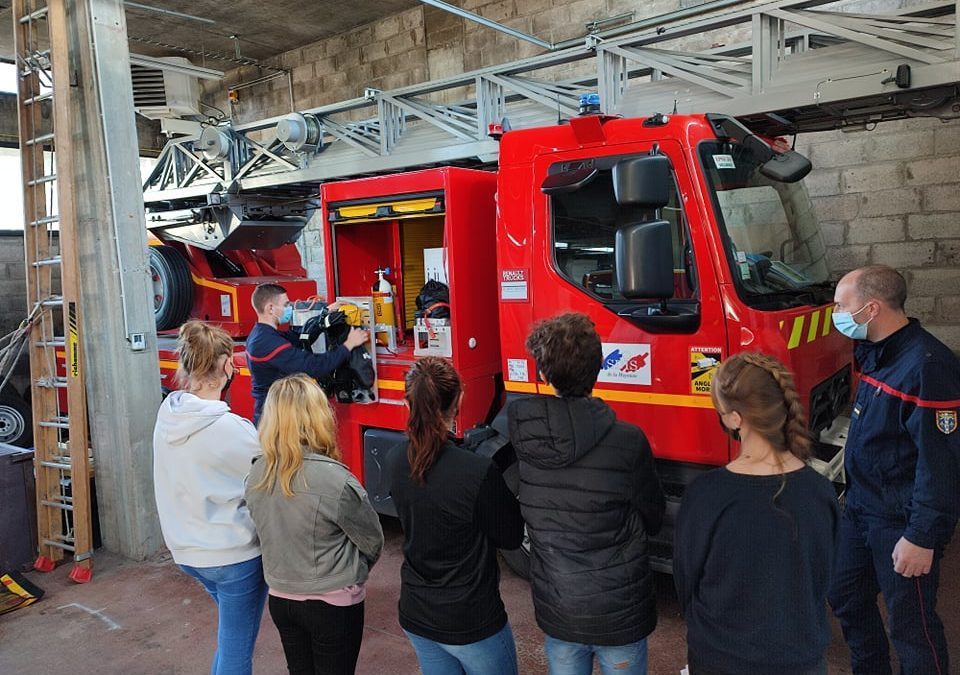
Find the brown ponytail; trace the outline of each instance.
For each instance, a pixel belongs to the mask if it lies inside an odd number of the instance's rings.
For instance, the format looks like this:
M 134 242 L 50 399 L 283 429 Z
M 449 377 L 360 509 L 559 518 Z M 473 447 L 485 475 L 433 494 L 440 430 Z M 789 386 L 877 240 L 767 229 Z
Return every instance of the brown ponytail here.
M 407 452 L 408 459 L 411 469 L 411 478 L 422 485 L 426 473 L 436 462 L 441 448 L 447 438 L 449 420 L 458 413 L 457 408 L 463 388 L 459 374 L 448 361 L 437 357 L 425 357 L 417 361 L 407 374 L 405 384 L 405 397 L 409 407 L 407 433 L 410 440 Z
M 181 326 L 177 341 L 178 368 L 176 378 L 178 386 L 194 390 L 199 389 L 204 380 L 216 380 L 220 374 L 220 358 L 224 356 L 232 357 L 234 344 L 232 338 L 221 328 L 209 325 L 197 320 L 190 320 Z
M 761 436 L 780 452 L 789 452 L 804 462 L 811 456 L 811 445 L 807 429 L 807 419 L 791 373 L 781 362 L 770 356 L 755 352 L 738 354 L 724 361 L 714 375 L 712 393 L 715 407 L 728 411 L 735 410 Z

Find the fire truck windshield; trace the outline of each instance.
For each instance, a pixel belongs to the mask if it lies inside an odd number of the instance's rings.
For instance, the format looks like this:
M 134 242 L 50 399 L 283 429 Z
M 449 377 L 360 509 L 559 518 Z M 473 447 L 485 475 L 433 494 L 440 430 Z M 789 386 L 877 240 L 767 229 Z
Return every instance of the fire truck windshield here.
M 803 183 L 778 182 L 761 174 L 760 167 L 751 150 L 737 143 L 706 142 L 699 146 L 700 158 L 712 195 L 716 217 L 735 284 L 743 300 L 754 307 L 771 309 L 800 304 L 820 304 L 831 301 L 832 295 L 825 247 L 816 215 Z

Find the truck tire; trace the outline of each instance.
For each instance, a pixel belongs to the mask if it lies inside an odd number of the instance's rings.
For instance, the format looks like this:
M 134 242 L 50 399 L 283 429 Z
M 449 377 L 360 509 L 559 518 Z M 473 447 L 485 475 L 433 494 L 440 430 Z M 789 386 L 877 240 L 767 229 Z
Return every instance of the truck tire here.
M 0 393 L 0 443 L 26 448 L 32 447 L 33 438 L 32 413 L 30 405 L 19 396 L 11 391 L 10 393 L 4 392 Z
M 524 579 L 529 579 L 530 569 L 530 542 L 525 525 L 523 542 L 518 549 L 510 550 L 501 549 L 500 552 L 508 567 L 519 576 Z M 519 462 L 513 462 L 503 473 L 504 480 L 513 495 L 518 495 L 519 483 Z
M 166 330 L 177 327 L 187 319 L 192 308 L 194 299 L 194 287 L 187 261 L 178 250 L 170 246 L 162 245 L 158 246 L 150 246 L 150 266 L 156 326 L 157 330 Z

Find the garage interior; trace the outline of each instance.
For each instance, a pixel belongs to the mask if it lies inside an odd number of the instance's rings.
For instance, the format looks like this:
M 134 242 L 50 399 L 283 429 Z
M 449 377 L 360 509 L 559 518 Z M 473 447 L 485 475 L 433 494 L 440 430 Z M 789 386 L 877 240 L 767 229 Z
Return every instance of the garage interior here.
M 773 1 L 727 0 L 356 0 L 347 9 L 336 3 L 85 0 L 0 2 L 0 61 L 16 69 L 21 93 L 0 93 L 0 145 L 21 152 L 24 223 L 0 223 L 0 333 L 11 334 L 24 357 L 0 361 L 0 375 L 14 372 L 0 398 L 0 427 L 19 429 L 13 440 L 36 455 L 0 454 L 0 469 L 17 479 L 0 483 L 0 499 L 17 502 L 16 524 L 5 514 L 0 549 L 30 552 L 3 560 L 46 591 L 43 601 L 0 617 L 0 673 L 47 673 L 70 667 L 106 673 L 204 673 L 215 645 L 216 610 L 198 584 L 179 572 L 164 547 L 153 499 L 151 438 L 170 365 L 163 346 L 184 316 L 158 327 L 160 303 L 153 249 L 159 242 L 198 247 L 214 257 L 222 239 L 262 242 L 251 228 L 268 220 L 275 237 L 295 239 L 303 274 L 323 297 L 338 296 L 342 279 L 329 267 L 324 218 L 318 205 L 321 183 L 449 166 L 495 170 L 501 134 L 577 117 L 579 94 L 599 92 L 605 111 L 632 117 L 713 112 L 729 114 L 772 136 L 782 136 L 814 164 L 804 183 L 822 233 L 831 281 L 864 264 L 885 263 L 905 273 L 910 293 L 907 311 L 956 353 L 960 351 L 960 43 L 955 2 L 910 0 Z M 397 621 L 402 535 L 396 518 L 382 516 L 387 549 L 371 576 L 359 673 L 418 673 L 415 655 Z M 669 574 L 657 572 L 658 629 L 650 636 L 650 673 L 677 674 L 686 663 L 686 631 Z M 521 674 L 548 672 L 527 581 L 502 563 L 501 589 L 517 642 Z M 955 661 L 960 653 L 960 558 L 955 543 L 944 557 L 939 605 Z M 284 658 L 276 630 L 265 616 L 254 658 L 254 672 L 283 672 Z M 828 657 L 830 673 L 850 673 L 849 655 L 836 621 Z M 434 248 L 448 244 L 433 230 L 419 249 Z M 184 217 L 206 210 L 218 215 L 201 222 Z M 240 310 L 236 309 L 237 338 L 244 336 Z M 279 227 L 295 218 L 295 237 Z M 34 569 L 37 547 L 46 561 Z

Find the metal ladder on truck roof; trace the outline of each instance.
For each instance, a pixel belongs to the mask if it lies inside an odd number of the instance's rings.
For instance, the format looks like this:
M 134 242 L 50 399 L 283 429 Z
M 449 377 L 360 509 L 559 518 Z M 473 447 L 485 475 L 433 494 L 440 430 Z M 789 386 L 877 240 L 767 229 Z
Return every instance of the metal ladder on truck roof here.
M 65 0 L 13 0 L 18 81 L 18 108 L 25 219 L 24 236 L 30 331 L 29 339 L 36 470 L 39 555 L 34 566 L 39 571 L 50 571 L 69 551 L 75 563 L 69 577 L 80 584 L 91 580 L 93 552 L 90 483 L 93 465 L 90 450 L 80 329 L 79 290 L 79 256 L 75 240 L 75 202 L 73 169 L 68 159 L 71 136 L 69 97 L 70 75 Z M 52 129 L 44 124 L 45 117 L 52 119 Z M 52 109 L 53 115 L 44 115 L 44 109 Z
M 514 129 L 556 124 L 560 118 L 578 114 L 578 95 L 597 90 L 603 111 L 643 117 L 656 113 L 727 113 L 746 121 L 754 130 L 773 135 L 860 125 L 914 115 L 956 118 L 960 75 L 960 43 L 955 0 L 937 0 L 903 7 L 891 1 L 889 11 L 866 13 L 845 10 L 826 0 L 775 0 L 707 15 L 645 19 L 624 35 L 588 35 L 580 46 L 392 91 L 368 89 L 364 97 L 260 121 L 206 127 L 200 136 L 175 138 L 166 145 L 144 187 L 149 227 L 162 230 L 166 223 L 181 225 L 200 215 L 192 209 L 230 207 L 238 215 L 247 203 L 242 196 L 289 196 L 294 187 L 313 195 L 316 184 L 327 180 L 441 165 L 480 165 L 496 161 L 500 146 L 494 138 L 504 117 Z

